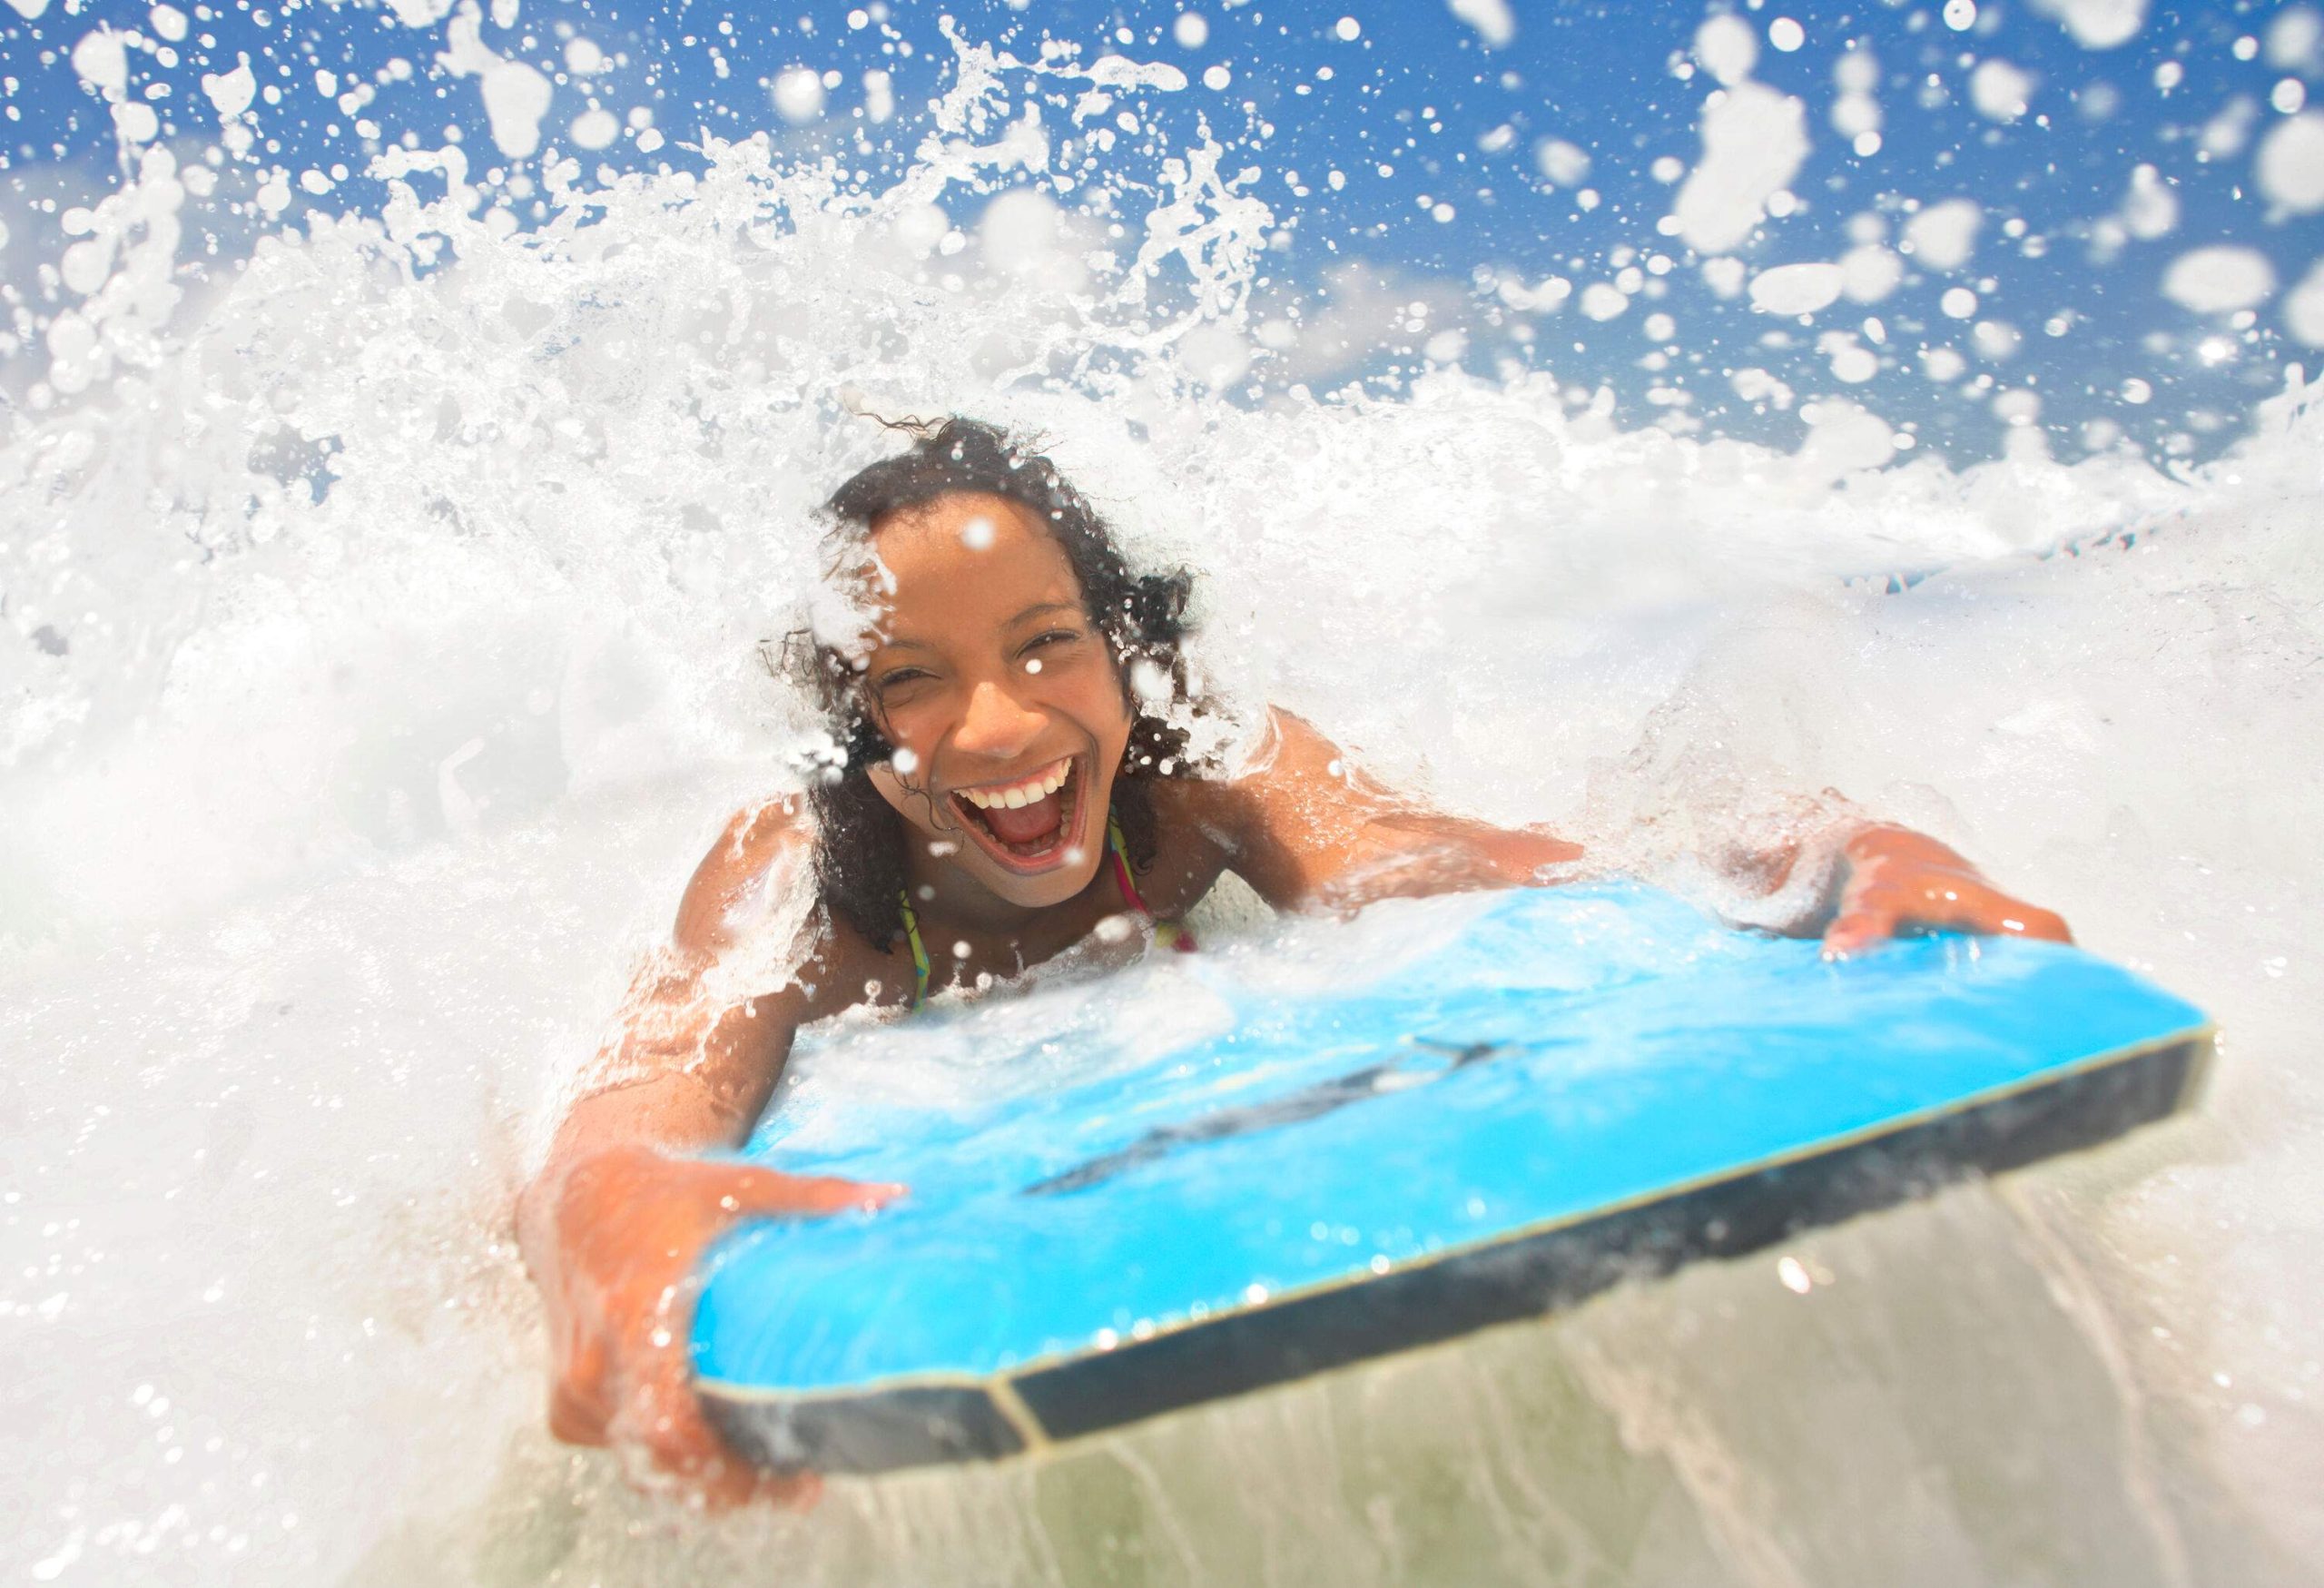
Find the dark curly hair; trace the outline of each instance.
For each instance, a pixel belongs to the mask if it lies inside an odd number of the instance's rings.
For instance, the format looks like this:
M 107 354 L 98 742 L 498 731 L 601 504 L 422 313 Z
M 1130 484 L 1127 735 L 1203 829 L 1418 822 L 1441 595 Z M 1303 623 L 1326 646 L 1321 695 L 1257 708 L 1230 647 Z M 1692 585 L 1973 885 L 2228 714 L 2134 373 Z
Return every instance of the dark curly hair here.
M 843 565 L 879 523 L 952 493 L 994 494 L 1025 506 L 1049 526 L 1077 577 L 1088 616 L 1110 646 L 1133 718 L 1127 755 L 1114 783 L 1113 805 L 1133 870 L 1149 867 L 1157 849 L 1151 780 L 1192 775 L 1186 732 L 1149 709 L 1131 686 L 1130 668 L 1140 661 L 1158 669 L 1170 682 L 1170 705 L 1195 705 L 1180 648 L 1191 627 L 1186 614 L 1194 581 L 1185 569 L 1139 575 L 1128 567 L 1106 523 L 1049 459 L 993 425 L 956 416 L 931 431 L 916 424 L 893 424 L 920 437 L 909 449 L 853 474 L 827 501 L 834 567 Z M 861 662 L 804 633 L 792 635 L 783 646 L 783 669 L 821 706 L 831 743 L 810 765 L 806 798 L 816 825 L 815 873 L 824 907 L 875 945 L 885 946 L 903 931 L 900 902 L 906 884 L 904 822 L 871 783 L 869 769 L 891 758 L 891 745 L 861 676 Z

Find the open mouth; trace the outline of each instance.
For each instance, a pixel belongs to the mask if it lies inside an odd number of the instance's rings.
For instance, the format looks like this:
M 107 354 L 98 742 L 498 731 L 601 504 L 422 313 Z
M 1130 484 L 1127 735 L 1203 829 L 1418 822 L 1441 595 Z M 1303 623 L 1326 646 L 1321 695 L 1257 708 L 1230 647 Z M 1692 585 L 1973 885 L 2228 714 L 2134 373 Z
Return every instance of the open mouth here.
M 1065 757 L 1014 782 L 953 790 L 949 796 L 963 828 L 994 859 L 1012 871 L 1033 873 L 1061 863 L 1082 829 L 1082 802 L 1087 778 L 1081 755 Z

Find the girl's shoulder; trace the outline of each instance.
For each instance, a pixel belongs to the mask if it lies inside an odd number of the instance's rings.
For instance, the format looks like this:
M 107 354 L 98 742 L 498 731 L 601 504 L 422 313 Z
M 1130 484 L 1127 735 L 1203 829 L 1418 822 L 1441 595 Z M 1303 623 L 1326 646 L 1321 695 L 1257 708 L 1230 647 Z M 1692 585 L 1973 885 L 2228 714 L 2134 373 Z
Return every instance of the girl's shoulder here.
M 673 939 L 682 952 L 720 954 L 763 927 L 770 917 L 793 902 L 795 889 L 812 888 L 814 865 L 812 832 L 802 801 L 795 796 L 773 796 L 745 806 L 730 818 L 694 871 L 680 903 Z
M 794 794 L 771 796 L 744 806 L 731 817 L 697 867 L 680 903 L 673 941 L 682 955 L 699 962 L 724 961 L 782 981 L 793 1003 L 789 1016 L 802 1024 L 870 1000 L 887 971 L 885 954 L 832 919 L 821 905 L 814 828 L 803 799 Z
M 1343 793 L 1358 775 L 1339 747 L 1303 717 L 1271 705 L 1243 741 L 1217 767 L 1189 777 L 1168 780 L 1157 784 L 1157 804 L 1167 811 L 1237 833 L 1252 822 L 1263 821 L 1269 810 L 1285 801 Z

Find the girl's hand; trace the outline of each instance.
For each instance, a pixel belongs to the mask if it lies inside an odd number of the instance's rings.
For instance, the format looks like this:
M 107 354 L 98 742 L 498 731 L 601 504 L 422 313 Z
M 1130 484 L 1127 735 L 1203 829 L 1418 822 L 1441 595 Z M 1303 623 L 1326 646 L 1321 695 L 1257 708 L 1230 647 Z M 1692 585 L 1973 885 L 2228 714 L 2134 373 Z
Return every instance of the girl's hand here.
M 554 1204 L 544 1209 L 547 1274 L 540 1275 L 554 1356 L 548 1425 L 557 1439 L 582 1445 L 629 1444 L 642 1449 L 656 1469 L 714 1510 L 760 1499 L 799 1504 L 811 1502 L 820 1485 L 812 1474 L 785 1476 L 763 1473 L 728 1451 L 706 1419 L 692 1387 L 690 1341 L 698 1260 L 713 1241 L 745 1218 L 823 1215 L 879 1206 L 901 1193 L 903 1187 L 788 1175 L 745 1164 L 674 1158 L 643 1146 L 602 1150 L 575 1163 L 553 1187 Z
M 2022 935 L 2070 943 L 2071 932 L 2059 914 L 2028 904 L 1994 887 L 1966 860 L 1937 841 L 1903 828 L 1882 825 L 1860 830 L 1843 845 L 1843 883 L 1836 915 L 1821 936 L 1826 958 L 1844 958 L 1904 932 L 1948 930 L 1995 935 Z

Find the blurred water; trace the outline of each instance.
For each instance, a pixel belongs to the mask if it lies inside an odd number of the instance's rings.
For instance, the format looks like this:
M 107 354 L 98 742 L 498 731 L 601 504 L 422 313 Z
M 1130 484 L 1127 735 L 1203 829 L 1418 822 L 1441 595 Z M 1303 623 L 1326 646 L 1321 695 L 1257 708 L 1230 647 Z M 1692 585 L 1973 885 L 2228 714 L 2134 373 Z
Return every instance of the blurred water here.
M 108 321 L 106 354 L 0 429 L 0 577 L 20 642 L 0 655 L 0 1342 L 11 1569 L 41 1581 L 457 1583 L 2301 1582 L 2323 1568 L 2323 1089 L 2309 1029 L 2324 885 L 2318 738 L 2324 415 L 2296 385 L 2216 464 L 2162 473 L 2127 457 L 1888 466 L 1840 407 L 1797 453 L 1614 426 L 1531 375 L 1503 384 L 1446 370 L 1393 399 L 1229 405 L 1208 394 L 1192 331 L 1255 279 L 1268 212 L 1189 154 L 1144 238 L 1186 286 L 1177 308 L 1076 263 L 1095 241 L 1049 212 L 943 253 L 927 206 L 980 163 L 972 60 L 952 130 L 897 191 L 859 195 L 751 142 L 715 148 L 711 171 L 549 194 L 561 218 L 505 236 L 417 168 L 388 213 L 271 240 L 202 301 Z M 702 1524 L 626 1490 L 609 1458 L 555 1447 L 540 1426 L 542 1343 L 505 1213 L 578 1064 L 724 812 L 776 786 L 802 720 L 759 674 L 754 644 L 794 621 L 813 566 L 809 505 L 884 441 L 842 398 L 921 412 L 955 408 L 1039 429 L 1137 549 L 1205 572 L 1203 676 L 1236 712 L 1275 700 L 1321 723 L 1383 775 L 1482 816 L 1555 823 L 1680 885 L 1711 886 L 1675 858 L 1824 786 L 1940 834 L 2221 1020 L 2222 1062 L 2204 1114 L 2120 1147 L 1596 1301 L 1574 1314 L 996 1468 L 838 1484 L 811 1515 Z M 173 159 L 154 149 L 131 192 L 152 214 L 118 268 L 172 246 Z M 1043 1003 L 1061 1023 L 1106 1016 L 1097 991 Z

